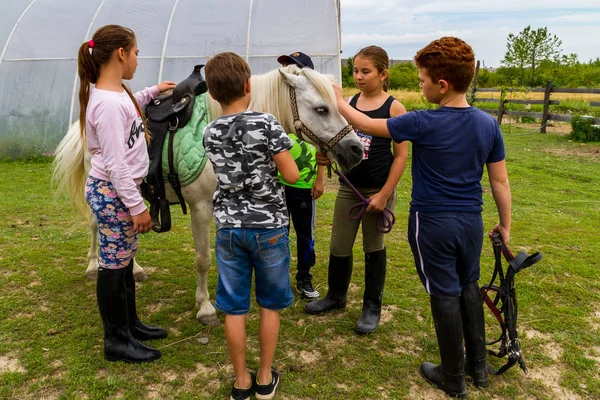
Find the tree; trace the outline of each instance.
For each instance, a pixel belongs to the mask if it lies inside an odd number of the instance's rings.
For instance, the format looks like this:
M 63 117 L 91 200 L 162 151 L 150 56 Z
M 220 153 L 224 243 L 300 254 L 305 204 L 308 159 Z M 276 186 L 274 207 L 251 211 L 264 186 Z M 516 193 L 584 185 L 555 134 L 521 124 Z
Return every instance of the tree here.
M 347 63 L 345 66 L 343 64 L 341 69 L 342 75 L 342 87 L 348 87 L 352 88 L 356 87 L 355 84 L 353 77 L 353 60 L 352 58 L 348 58 Z
M 507 39 L 507 51 L 504 58 L 501 62 L 502 67 L 517 69 L 520 73 L 520 84 L 523 84 L 525 68 L 529 59 L 528 54 L 529 52 L 528 47 L 528 41 L 524 38 L 514 35 L 510 33 Z M 529 25 L 523 32 L 529 32 L 530 28 Z
M 418 68 L 411 62 L 403 62 L 395 65 L 388 70 L 390 82 L 389 83 L 389 89 L 398 89 L 419 90 Z
M 536 69 L 542 61 L 558 61 L 560 58 L 562 41 L 555 35 L 550 34 L 546 27 L 534 30 L 529 25 L 517 35 L 510 33 L 507 38 L 507 51 L 504 58 L 501 62 L 503 66 L 517 68 L 520 72 L 521 85 L 525 79 L 525 69 L 529 68 L 531 71 L 530 85 L 534 85 Z

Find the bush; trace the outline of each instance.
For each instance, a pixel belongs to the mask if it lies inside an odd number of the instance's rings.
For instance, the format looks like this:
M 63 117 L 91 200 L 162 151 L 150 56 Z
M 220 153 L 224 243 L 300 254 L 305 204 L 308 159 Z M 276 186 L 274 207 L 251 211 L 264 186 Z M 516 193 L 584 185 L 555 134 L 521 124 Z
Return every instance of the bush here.
M 390 68 L 388 72 L 390 81 L 389 85 L 389 89 L 419 90 L 419 85 L 418 70 L 415 65 L 411 62 L 404 63 L 400 63 Z
M 356 88 L 355 83 L 353 77 L 353 62 L 352 58 L 349 58 L 347 64 L 344 66 L 342 66 L 342 83 L 341 81 L 342 87 L 348 88 Z
M 571 137 L 575 140 L 584 142 L 595 141 L 600 141 L 600 125 L 593 125 L 594 117 L 590 116 L 574 116 L 571 121 L 572 129 Z

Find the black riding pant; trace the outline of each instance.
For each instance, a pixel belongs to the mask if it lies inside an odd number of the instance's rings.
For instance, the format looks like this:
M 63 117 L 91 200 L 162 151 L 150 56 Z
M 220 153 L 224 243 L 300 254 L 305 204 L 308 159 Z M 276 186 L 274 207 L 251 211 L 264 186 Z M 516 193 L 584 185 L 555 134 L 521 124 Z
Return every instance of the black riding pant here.
M 297 269 L 296 280 L 301 281 L 313 278 L 310 272 L 311 267 L 315 265 L 316 258 L 314 248 L 314 232 L 316 209 L 315 201 L 312 198 L 311 189 L 297 188 L 285 185 L 286 202 L 291 221 L 296 232 L 297 244 Z

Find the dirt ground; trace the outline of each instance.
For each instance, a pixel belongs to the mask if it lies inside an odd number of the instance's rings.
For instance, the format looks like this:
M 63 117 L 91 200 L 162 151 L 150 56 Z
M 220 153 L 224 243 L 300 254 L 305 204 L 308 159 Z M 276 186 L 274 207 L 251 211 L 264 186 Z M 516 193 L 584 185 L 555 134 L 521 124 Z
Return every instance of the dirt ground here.
M 562 135 L 567 135 L 571 133 L 572 129 L 570 123 L 555 121 L 550 121 L 546 127 L 546 133 L 550 133 Z M 518 128 L 525 129 L 529 131 L 534 131 L 538 132 L 541 126 L 540 122 L 534 123 L 525 123 L 517 122 L 517 119 L 507 118 L 506 115 L 503 119 L 503 126 L 509 124 L 513 127 Z

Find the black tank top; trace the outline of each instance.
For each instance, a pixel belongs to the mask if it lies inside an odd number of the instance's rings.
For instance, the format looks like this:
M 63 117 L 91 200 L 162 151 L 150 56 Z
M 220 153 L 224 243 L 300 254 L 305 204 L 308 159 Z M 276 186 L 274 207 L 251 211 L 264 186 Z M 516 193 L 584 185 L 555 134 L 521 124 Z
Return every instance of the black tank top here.
M 365 155 L 362 161 L 350 171 L 346 175 L 348 179 L 355 187 L 366 188 L 374 188 L 383 187 L 386 181 L 394 159 L 392 151 L 391 139 L 372 136 L 357 131 L 359 138 L 365 147 Z M 375 110 L 365 111 L 358 109 L 356 106 L 360 93 L 352 98 L 349 104 L 354 108 L 371 118 L 391 118 L 390 111 L 392 103 L 395 99 L 391 94 L 381 107 Z

